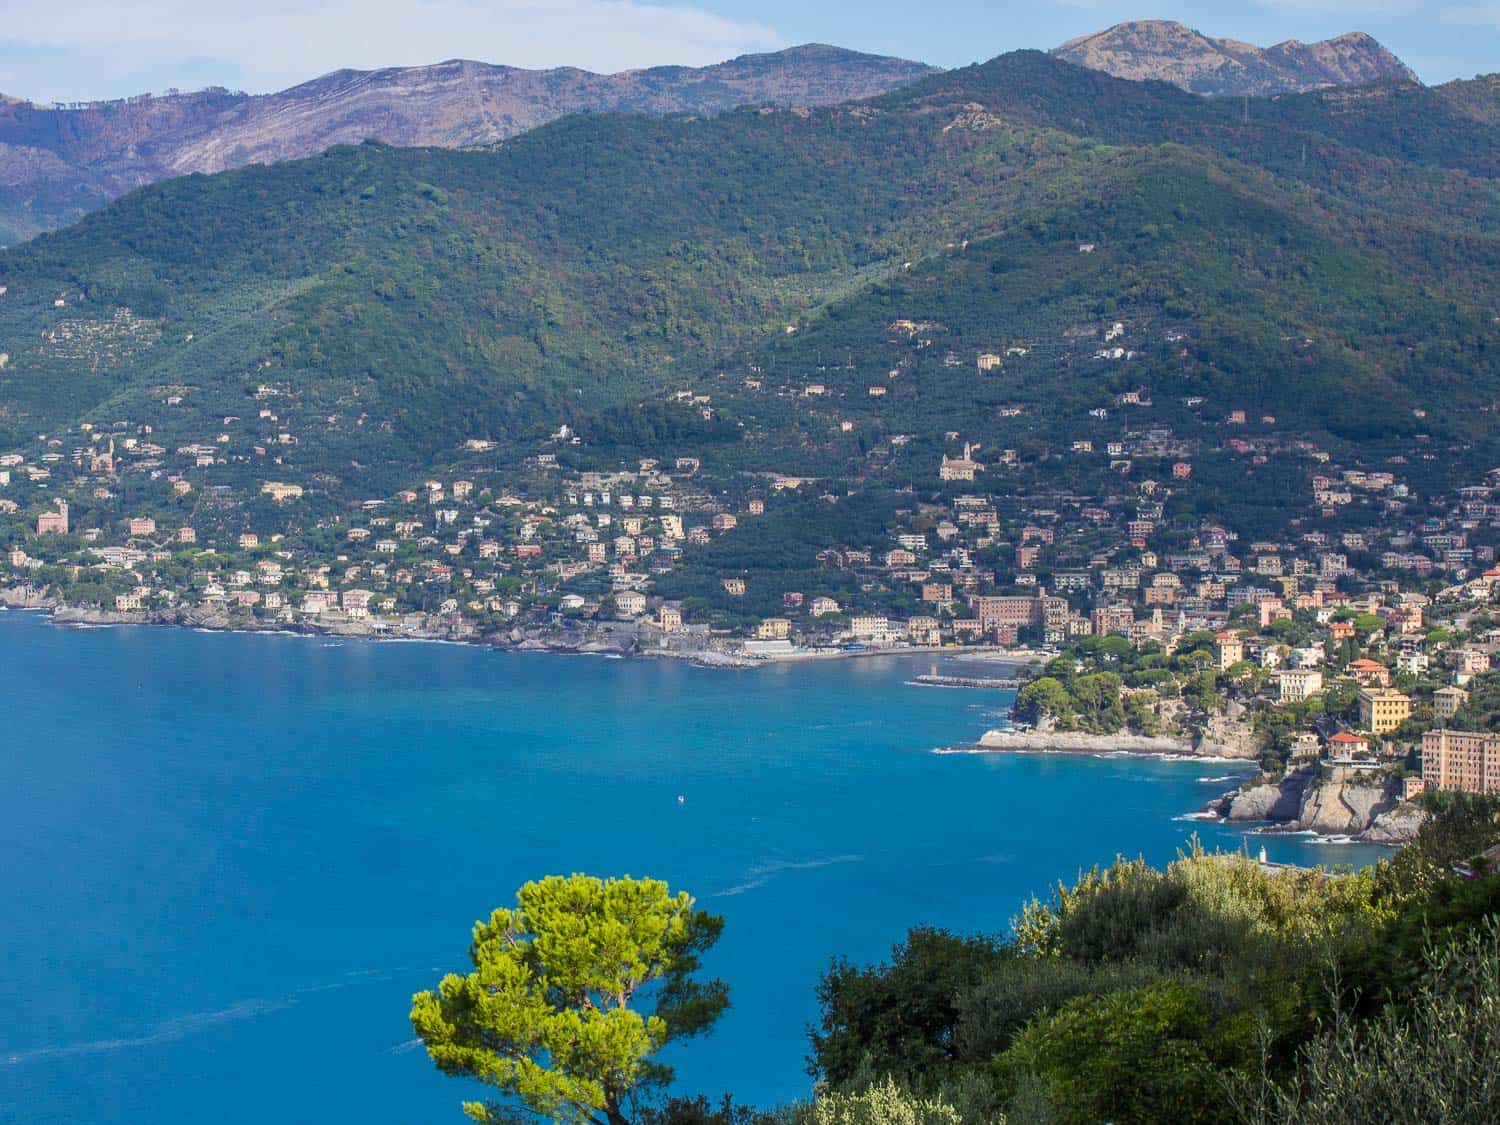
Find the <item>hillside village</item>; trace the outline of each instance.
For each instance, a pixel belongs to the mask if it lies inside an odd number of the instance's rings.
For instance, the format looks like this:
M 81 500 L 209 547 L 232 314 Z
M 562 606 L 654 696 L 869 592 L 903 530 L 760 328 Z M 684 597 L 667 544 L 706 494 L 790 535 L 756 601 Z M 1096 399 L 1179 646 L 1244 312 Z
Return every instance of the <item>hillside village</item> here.
M 877 652 L 1039 648 L 1059 655 L 1019 697 L 1018 720 L 1080 734 L 1175 734 L 1201 750 L 1260 758 L 1272 772 L 1310 765 L 1398 778 L 1405 798 L 1426 787 L 1500 789 L 1500 745 L 1441 735 L 1500 646 L 1500 617 L 1488 613 L 1496 595 L 1500 470 L 1444 496 L 1415 496 L 1401 454 L 1382 469 L 1342 467 L 1329 451 L 1234 409 L 1183 436 L 1151 420 L 1151 392 L 1130 390 L 1087 412 L 1088 433 L 1059 448 L 992 449 L 950 430 L 918 483 L 882 483 L 912 439 L 890 433 L 864 450 L 870 475 L 854 485 L 782 473 L 715 470 L 712 451 L 682 445 L 610 470 L 578 467 L 579 436 L 564 424 L 518 465 L 505 448 L 484 437 L 467 440 L 447 469 L 385 495 L 357 496 L 298 457 L 342 419 L 314 414 L 285 387 L 258 385 L 244 416 L 224 415 L 196 434 L 181 414 L 186 387 L 160 397 L 161 418 L 73 428 L 0 455 L 0 528 L 10 604 L 56 606 L 62 618 L 471 640 L 504 646 L 681 656 L 718 664 Z M 1248 539 L 1196 511 L 1197 465 L 1259 467 L 1273 460 L 1298 465 L 1305 487 L 1277 537 Z M 842 433 L 869 423 L 840 404 L 848 393 L 826 382 L 768 383 L 757 368 L 734 393 L 766 396 Z M 718 409 L 712 395 L 686 390 L 667 402 L 709 421 Z M 972 358 L 976 379 L 1023 359 L 1027 347 Z M 1059 461 L 1084 466 L 1068 478 L 1098 491 L 1058 491 Z M 900 320 L 888 328 L 894 347 L 932 327 Z M 1000 424 L 1025 425 L 1027 409 L 999 410 Z M 1172 404 L 1177 411 L 1212 411 L 1199 397 Z M 1119 323 L 1102 335 L 1110 346 L 1126 333 Z

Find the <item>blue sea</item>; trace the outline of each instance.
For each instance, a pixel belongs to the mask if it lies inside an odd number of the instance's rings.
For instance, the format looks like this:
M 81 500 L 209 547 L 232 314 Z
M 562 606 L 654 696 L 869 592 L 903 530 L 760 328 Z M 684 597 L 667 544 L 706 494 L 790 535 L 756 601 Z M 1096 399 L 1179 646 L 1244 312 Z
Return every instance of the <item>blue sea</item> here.
M 975 669 L 973 663 L 892 657 L 734 672 L 669 663 L 501 653 L 471 647 L 130 628 L 64 630 L 31 613 L 7 612 L 0 627 L 0 1121 L 173 1124 L 290 1122 L 457 1123 L 469 1087 L 435 1073 L 407 1025 L 410 994 L 465 966 L 470 927 L 528 879 L 555 872 L 649 875 L 691 892 L 728 924 L 706 967 L 729 982 L 733 1005 L 712 1036 L 673 1048 L 680 1089 L 767 1105 L 807 1094 L 805 1026 L 815 1017 L 814 982 L 835 955 L 877 960 L 917 922 L 969 931 L 1002 929 L 1028 895 L 1121 853 L 1168 861 L 1195 831 L 1214 846 L 1242 847 L 1244 835 L 1179 818 L 1236 781 L 1228 764 L 1069 756 L 937 755 L 995 725 L 1009 700 L 1000 693 L 912 686 L 921 671 Z M 1379 851 L 1285 837 L 1250 837 L 1275 860 L 1369 863 Z

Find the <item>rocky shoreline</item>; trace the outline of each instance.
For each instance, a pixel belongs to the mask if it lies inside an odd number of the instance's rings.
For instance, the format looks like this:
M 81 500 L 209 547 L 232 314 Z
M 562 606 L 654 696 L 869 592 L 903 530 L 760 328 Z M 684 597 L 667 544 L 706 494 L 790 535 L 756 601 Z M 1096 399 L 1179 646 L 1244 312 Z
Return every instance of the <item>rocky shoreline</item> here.
M 750 666 L 757 661 L 711 650 L 693 653 L 664 650 L 641 650 L 633 634 L 583 631 L 576 637 L 547 634 L 540 630 L 515 630 L 509 633 L 480 634 L 471 629 L 456 629 L 430 618 L 419 625 L 408 620 L 393 628 L 366 621 L 342 620 L 315 622 L 263 621 L 206 609 L 184 609 L 144 612 L 124 612 L 69 605 L 29 588 L 0 588 L 0 607 L 46 613 L 54 624 L 66 627 L 146 626 L 244 633 L 271 633 L 393 641 L 423 641 L 471 644 L 500 650 L 624 656 L 658 656 L 694 659 L 709 666 Z
M 1193 743 L 1184 739 L 1165 737 L 1151 737 L 1125 734 L 1103 735 L 1074 732 L 1064 732 L 1021 729 L 1000 729 L 985 732 L 973 750 L 1003 753 L 1127 753 L 1147 755 L 1194 756 Z
M 1318 767 L 1290 771 L 1277 779 L 1262 774 L 1243 788 L 1225 793 L 1195 815 L 1202 819 L 1237 825 L 1266 825 L 1265 831 L 1295 833 L 1313 832 L 1321 836 L 1347 838 L 1355 842 L 1396 846 L 1412 841 L 1425 819 L 1425 812 L 1413 802 L 1403 800 L 1400 780 L 1389 776 L 1374 777 L 1359 771 L 1331 770 L 1326 777 Z M 1119 734 L 1107 735 L 1027 729 L 1001 729 L 985 732 L 978 744 L 951 752 L 979 753 L 1130 754 L 1187 759 L 1253 761 L 1256 757 L 1249 739 L 1224 737 L 1228 731 L 1205 732 L 1196 739 Z
M 1314 767 L 1291 771 L 1279 778 L 1260 777 L 1255 783 L 1223 795 L 1204 810 L 1222 822 L 1240 824 L 1269 823 L 1272 831 L 1313 832 L 1320 835 L 1346 837 L 1362 843 L 1397 845 L 1411 842 L 1425 819 L 1425 813 L 1415 803 L 1403 800 L 1401 782 L 1392 776 L 1375 778 L 1336 768 L 1326 774 Z
M 1129 734 L 1096 734 L 1023 728 L 990 730 L 984 733 L 973 750 L 978 752 L 1115 754 L 1119 753 L 1211 759 L 1254 760 L 1256 753 L 1248 738 L 1241 737 L 1237 730 L 1222 726 L 1216 730 L 1212 727 L 1196 737 L 1180 736 L 1149 736 Z

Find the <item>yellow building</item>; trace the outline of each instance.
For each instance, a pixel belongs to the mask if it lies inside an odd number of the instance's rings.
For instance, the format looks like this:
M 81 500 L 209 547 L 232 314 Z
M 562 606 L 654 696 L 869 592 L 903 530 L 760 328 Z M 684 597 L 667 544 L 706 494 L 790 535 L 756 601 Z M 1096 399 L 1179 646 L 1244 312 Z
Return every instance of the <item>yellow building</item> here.
M 1237 634 L 1225 632 L 1217 634 L 1215 644 L 1215 659 L 1217 670 L 1223 671 L 1244 659 L 1244 651 L 1241 637 Z
M 1376 735 L 1387 733 L 1396 729 L 1411 715 L 1412 700 L 1401 692 L 1388 688 L 1362 690 L 1359 694 L 1360 727 Z
M 919 616 L 908 619 L 907 628 L 908 641 L 913 645 L 936 646 L 942 644 L 941 625 L 937 619 L 929 616 Z
M 790 637 L 791 622 L 784 618 L 769 618 L 759 623 L 756 630 L 756 638 L 760 640 L 786 640 Z

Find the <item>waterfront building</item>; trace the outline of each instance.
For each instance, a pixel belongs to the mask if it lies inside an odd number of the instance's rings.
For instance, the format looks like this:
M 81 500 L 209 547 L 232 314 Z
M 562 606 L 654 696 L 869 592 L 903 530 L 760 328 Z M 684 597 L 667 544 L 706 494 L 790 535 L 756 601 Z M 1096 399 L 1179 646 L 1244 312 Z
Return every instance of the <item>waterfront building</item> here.
M 935 618 L 928 616 L 918 616 L 909 619 L 907 623 L 907 639 L 912 645 L 937 646 L 942 643 L 941 628 L 940 622 Z
M 1369 739 L 1349 732 L 1339 732 L 1329 739 L 1328 746 L 1330 757 L 1335 761 L 1347 761 L 1368 756 L 1370 748 Z
M 1291 755 L 1292 759 L 1310 759 L 1318 757 L 1321 751 L 1321 745 L 1318 735 L 1310 730 L 1298 733 L 1292 740 Z
M 1442 728 L 1428 731 L 1422 739 L 1422 780 L 1427 788 L 1489 794 L 1500 793 L 1500 735 L 1483 732 L 1462 732 Z
M 789 638 L 791 629 L 791 621 L 785 618 L 769 618 L 760 622 L 756 629 L 756 636 L 757 640 L 770 641 L 785 640 Z

